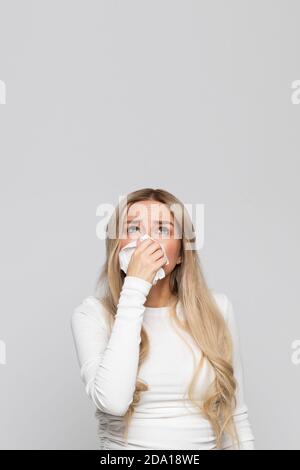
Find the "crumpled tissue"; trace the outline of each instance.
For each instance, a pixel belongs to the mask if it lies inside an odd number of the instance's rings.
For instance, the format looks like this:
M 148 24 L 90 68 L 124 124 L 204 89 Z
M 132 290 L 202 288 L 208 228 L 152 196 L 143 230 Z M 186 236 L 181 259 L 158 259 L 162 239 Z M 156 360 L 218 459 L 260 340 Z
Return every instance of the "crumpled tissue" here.
M 137 245 L 137 240 L 133 240 L 133 241 L 129 243 L 121 249 L 119 253 L 119 257 L 120 269 L 127 273 L 129 262 L 133 253 L 134 252 Z M 165 272 L 163 268 L 161 267 L 156 273 L 153 279 L 152 284 L 152 286 L 156 284 L 158 280 L 163 279 L 165 276 Z M 154 239 L 147 234 L 145 234 L 139 238 L 142 241 L 148 238 Z M 169 261 L 165 251 L 164 246 L 160 244 L 166 257 L 167 261 L 165 264 L 168 265 Z

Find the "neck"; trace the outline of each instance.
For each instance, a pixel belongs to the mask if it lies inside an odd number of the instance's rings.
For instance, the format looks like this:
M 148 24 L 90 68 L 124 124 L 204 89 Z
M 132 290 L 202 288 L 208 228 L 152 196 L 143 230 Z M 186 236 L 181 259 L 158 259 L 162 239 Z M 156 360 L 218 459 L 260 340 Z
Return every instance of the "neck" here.
M 144 305 L 147 307 L 158 308 L 168 306 L 172 303 L 176 296 L 172 295 L 169 283 L 170 279 L 170 275 L 167 275 L 166 277 L 160 280 L 151 288 Z

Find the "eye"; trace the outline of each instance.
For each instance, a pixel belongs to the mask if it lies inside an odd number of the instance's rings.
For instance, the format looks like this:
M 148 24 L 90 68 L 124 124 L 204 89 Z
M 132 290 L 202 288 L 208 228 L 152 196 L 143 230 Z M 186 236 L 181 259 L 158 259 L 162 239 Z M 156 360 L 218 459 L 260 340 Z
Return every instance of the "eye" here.
M 139 227 L 138 226 L 130 225 L 132 226 L 128 226 L 127 231 L 129 233 L 133 233 L 136 231 L 131 232 L 130 229 L 133 228 L 138 228 L 139 230 Z
M 164 231 L 160 233 L 162 233 L 166 235 L 167 235 L 171 232 L 170 231 L 166 226 L 159 226 L 159 230 L 161 229 Z

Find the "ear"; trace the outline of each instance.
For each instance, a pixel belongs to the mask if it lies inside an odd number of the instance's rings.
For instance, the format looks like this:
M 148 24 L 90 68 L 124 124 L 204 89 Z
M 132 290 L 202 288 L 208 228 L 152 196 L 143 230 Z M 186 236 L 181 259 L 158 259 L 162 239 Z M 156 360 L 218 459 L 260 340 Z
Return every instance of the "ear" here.
M 176 264 L 180 264 L 182 262 L 182 258 L 180 255 L 177 260 Z

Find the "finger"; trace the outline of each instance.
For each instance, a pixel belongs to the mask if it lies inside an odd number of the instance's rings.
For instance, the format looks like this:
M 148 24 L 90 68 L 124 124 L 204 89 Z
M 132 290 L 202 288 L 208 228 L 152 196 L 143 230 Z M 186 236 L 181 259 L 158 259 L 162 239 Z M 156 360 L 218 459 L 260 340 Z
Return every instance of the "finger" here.
M 155 261 L 154 269 L 157 270 L 161 267 L 166 264 L 167 260 L 166 256 L 164 255 L 160 257 Z
M 137 240 L 137 245 L 136 249 L 140 248 L 139 249 L 139 251 L 144 251 L 148 246 L 149 245 L 152 243 L 152 239 L 146 239 L 142 241 L 140 240 L 140 236 Z
M 153 240 L 153 243 L 148 246 L 145 250 L 145 253 L 149 255 L 153 254 L 156 251 L 161 249 L 161 246 L 159 242 L 155 240 Z
M 159 249 L 152 254 L 153 259 L 156 261 L 161 259 L 164 258 L 166 259 L 166 256 L 162 248 Z

